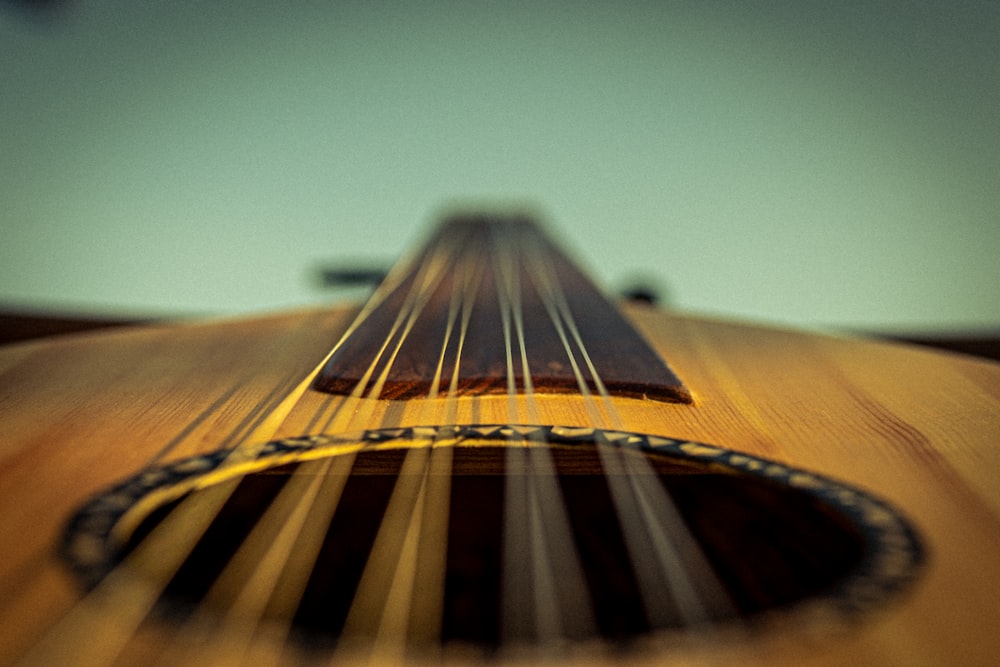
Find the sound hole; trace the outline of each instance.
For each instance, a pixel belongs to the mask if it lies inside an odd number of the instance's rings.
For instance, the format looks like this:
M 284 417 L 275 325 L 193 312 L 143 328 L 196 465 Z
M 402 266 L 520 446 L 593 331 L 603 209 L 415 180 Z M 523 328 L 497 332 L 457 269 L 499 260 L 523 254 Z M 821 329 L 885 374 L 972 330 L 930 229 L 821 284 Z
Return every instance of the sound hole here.
M 762 476 L 677 457 L 629 450 L 626 455 L 647 458 L 651 473 L 669 496 L 731 603 L 725 613 L 713 612 L 713 622 L 752 616 L 834 591 L 866 559 L 864 533 L 846 515 L 817 496 Z M 448 519 L 440 642 L 472 644 L 492 651 L 503 643 L 505 506 L 510 482 L 504 446 L 454 447 Z M 654 594 L 670 600 L 672 592 L 642 590 L 636 562 L 653 556 L 629 545 L 608 476 L 625 473 L 603 469 L 597 445 L 550 446 L 559 489 L 591 608 L 597 637 L 622 644 L 653 631 L 668 630 L 680 623 L 652 621 L 643 600 Z M 306 645 L 334 645 L 343 630 L 408 449 L 363 450 L 356 457 L 304 592 L 292 619 L 271 619 L 291 623 L 294 632 Z M 293 475 L 302 474 L 299 462 L 262 470 L 245 476 L 163 593 L 160 608 L 165 615 L 182 617 L 198 606 L 244 539 Z M 186 495 L 149 513 L 117 556 L 120 560 L 182 501 Z

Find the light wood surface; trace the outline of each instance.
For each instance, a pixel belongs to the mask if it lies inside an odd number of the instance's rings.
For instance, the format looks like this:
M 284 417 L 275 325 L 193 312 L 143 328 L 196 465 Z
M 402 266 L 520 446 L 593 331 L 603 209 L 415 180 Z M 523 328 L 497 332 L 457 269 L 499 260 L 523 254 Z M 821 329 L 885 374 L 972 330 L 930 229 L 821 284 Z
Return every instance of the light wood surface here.
M 967 357 L 890 344 L 743 325 L 634 307 L 625 311 L 693 392 L 694 406 L 615 398 L 626 429 L 703 442 L 784 462 L 871 491 L 896 506 L 919 530 L 930 556 L 918 580 L 905 595 L 852 626 L 832 629 L 789 618 L 751 636 L 715 637 L 709 645 L 617 655 L 615 660 L 657 664 L 988 665 L 1000 661 L 1000 446 L 1000 365 Z M 0 348 L 0 550 L 0 664 L 12 663 L 81 597 L 79 587 L 55 553 L 67 518 L 91 496 L 141 469 L 170 443 L 176 444 L 162 462 L 211 451 L 264 400 L 283 396 L 321 360 L 349 321 L 350 309 L 75 335 Z M 346 427 L 439 423 L 441 406 L 428 401 L 379 402 L 362 421 Z M 538 401 L 542 422 L 572 426 L 589 423 L 579 398 L 554 394 Z M 502 397 L 462 398 L 456 423 L 506 423 L 508 402 Z M 328 397 L 308 391 L 276 435 L 301 435 L 311 413 Z M 156 628 L 147 636 L 147 646 L 161 646 Z

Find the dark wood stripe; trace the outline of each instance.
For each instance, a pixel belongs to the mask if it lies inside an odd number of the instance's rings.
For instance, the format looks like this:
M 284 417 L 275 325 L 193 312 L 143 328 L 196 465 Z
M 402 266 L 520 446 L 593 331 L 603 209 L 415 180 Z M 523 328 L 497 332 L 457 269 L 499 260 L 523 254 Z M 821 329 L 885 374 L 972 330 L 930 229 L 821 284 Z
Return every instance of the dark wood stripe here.
M 107 317 L 99 315 L 81 315 L 48 313 L 43 311 L 33 311 L 13 310 L 0 306 L 0 345 L 28 340 L 80 332 L 153 323 L 152 319 Z
M 419 276 L 420 268 L 444 251 L 452 251 L 452 263 L 437 284 L 392 365 L 381 398 L 406 399 L 428 395 L 445 336 L 452 294 L 469 280 L 465 266 L 480 278 L 459 369 L 458 393 L 465 395 L 507 393 L 506 345 L 503 332 L 499 286 L 502 281 L 504 254 L 510 248 L 521 296 L 528 367 L 535 390 L 541 393 L 576 393 L 579 389 L 570 361 L 544 302 L 536 268 L 540 261 L 557 279 L 598 374 L 611 394 L 673 402 L 691 403 L 690 393 L 671 370 L 596 287 L 547 239 L 536 224 L 523 217 L 458 217 L 443 223 L 416 258 L 406 278 L 369 316 L 331 358 L 316 380 L 315 389 L 336 394 L 349 394 L 371 366 Z M 442 393 L 454 367 L 458 339 L 457 331 L 451 336 L 443 368 Z M 513 356 L 518 392 L 525 388 L 521 360 L 514 337 Z M 390 340 L 385 354 L 375 364 L 374 378 L 380 374 L 398 341 L 398 334 Z M 597 389 L 578 351 L 573 351 L 591 389 Z

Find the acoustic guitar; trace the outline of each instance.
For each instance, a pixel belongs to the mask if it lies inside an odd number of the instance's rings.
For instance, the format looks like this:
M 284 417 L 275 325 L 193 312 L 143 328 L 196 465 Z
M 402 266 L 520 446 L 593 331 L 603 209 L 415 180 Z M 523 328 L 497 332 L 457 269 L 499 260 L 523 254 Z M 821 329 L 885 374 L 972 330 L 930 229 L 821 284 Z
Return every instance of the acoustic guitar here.
M 998 664 L 1000 655 L 1000 365 L 892 344 L 717 321 L 608 301 L 531 219 L 515 214 L 470 214 L 449 218 L 389 273 L 366 304 L 248 319 L 153 326 L 19 344 L 0 349 L 0 663 L 32 665 L 187 664 L 631 664 L 698 665 Z

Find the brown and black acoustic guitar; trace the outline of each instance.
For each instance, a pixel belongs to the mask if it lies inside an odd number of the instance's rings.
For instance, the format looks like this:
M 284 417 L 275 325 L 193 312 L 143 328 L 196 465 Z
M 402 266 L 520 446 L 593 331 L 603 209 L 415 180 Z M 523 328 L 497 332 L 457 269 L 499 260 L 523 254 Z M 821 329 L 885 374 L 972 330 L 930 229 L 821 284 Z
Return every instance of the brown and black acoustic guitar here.
M 514 214 L 469 214 L 448 218 L 390 272 L 366 304 L 246 319 L 138 327 L 5 346 L 0 356 L 0 665 L 337 665 L 341 664 L 980 665 L 1000 664 L 1000 364 L 899 345 L 711 320 L 608 301 L 530 218 Z

